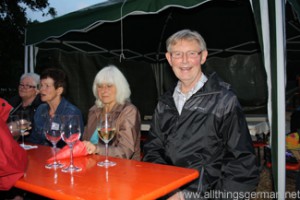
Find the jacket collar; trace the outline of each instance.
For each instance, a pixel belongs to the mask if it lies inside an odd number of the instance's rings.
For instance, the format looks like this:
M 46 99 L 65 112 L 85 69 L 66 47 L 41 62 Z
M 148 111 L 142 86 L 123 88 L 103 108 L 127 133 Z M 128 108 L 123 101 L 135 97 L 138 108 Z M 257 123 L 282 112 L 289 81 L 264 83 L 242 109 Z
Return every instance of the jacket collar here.
M 65 108 L 67 105 L 67 100 L 63 97 L 62 97 L 60 102 L 55 112 L 56 115 L 62 114 L 65 109 Z M 42 115 L 44 116 L 48 116 L 49 114 L 48 112 L 50 108 L 48 104 L 46 102 L 46 105 L 47 109 L 43 110 L 43 111 Z
M 208 80 L 207 81 L 202 88 L 197 91 L 194 95 L 205 94 L 220 92 L 220 91 L 223 85 L 224 86 L 227 88 L 230 88 L 230 85 L 221 80 L 217 74 L 215 72 L 212 73 L 207 75 Z M 164 102 L 168 102 L 169 105 L 171 101 L 173 103 L 175 107 L 174 99 L 173 101 L 173 95 L 175 88 L 177 84 L 174 84 L 165 94 L 160 97 L 160 101 Z

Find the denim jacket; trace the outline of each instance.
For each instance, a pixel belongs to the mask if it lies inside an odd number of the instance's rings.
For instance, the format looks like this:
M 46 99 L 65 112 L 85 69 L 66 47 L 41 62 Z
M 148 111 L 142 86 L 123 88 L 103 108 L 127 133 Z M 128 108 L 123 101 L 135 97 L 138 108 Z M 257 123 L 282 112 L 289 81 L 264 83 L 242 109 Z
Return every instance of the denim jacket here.
M 50 144 L 48 140 L 46 138 L 43 129 L 45 121 L 49 119 L 49 105 L 45 103 L 39 106 L 36 111 L 34 117 L 34 128 L 27 141 L 35 144 L 48 145 Z M 63 97 L 62 97 L 61 101 L 57 108 L 55 112 L 56 115 L 79 115 L 80 117 L 81 130 L 82 134 L 84 130 L 84 125 L 82 115 L 80 110 L 75 106 L 68 101 Z M 65 141 L 64 143 L 61 139 L 56 146 L 61 148 L 61 147 L 65 146 Z

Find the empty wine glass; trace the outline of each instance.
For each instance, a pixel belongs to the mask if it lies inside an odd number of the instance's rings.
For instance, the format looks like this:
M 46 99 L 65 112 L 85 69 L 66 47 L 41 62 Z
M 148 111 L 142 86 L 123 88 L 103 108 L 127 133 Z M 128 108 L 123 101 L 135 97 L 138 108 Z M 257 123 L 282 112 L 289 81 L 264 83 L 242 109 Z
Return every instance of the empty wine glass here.
M 81 171 L 82 169 L 78 167 L 74 166 L 73 161 L 73 148 L 74 144 L 78 141 L 81 135 L 79 115 L 62 115 L 61 118 L 61 134 L 63 141 L 65 141 L 68 145 L 70 148 L 70 165 L 67 167 L 62 169 L 62 172 L 74 172 Z
M 22 143 L 20 144 L 24 149 L 28 149 L 27 145 L 24 144 L 24 138 L 25 132 L 29 130 L 31 125 L 30 117 L 28 112 L 24 111 L 21 111 L 19 114 L 19 122 L 20 130 L 22 138 Z
M 7 125 L 14 139 L 15 140 L 17 141 L 18 140 L 20 136 L 20 132 L 19 117 L 18 115 L 10 115 L 7 122 Z
M 116 164 L 117 163 L 108 160 L 108 144 L 114 137 L 116 133 L 115 122 L 112 117 L 109 113 L 105 113 L 100 119 L 100 120 L 97 126 L 97 129 L 99 137 L 105 144 L 105 154 L 106 158 L 104 161 L 100 162 L 97 163 L 98 166 L 104 167 L 115 166 Z
M 48 169 L 55 168 L 59 168 L 63 167 L 63 164 L 59 163 L 56 158 L 56 152 L 57 150 L 56 145 L 61 138 L 61 132 L 60 128 L 61 124 L 60 117 L 56 115 L 54 115 L 54 116 L 48 119 L 45 123 L 44 128 L 45 136 L 47 139 L 47 140 L 51 142 L 53 146 L 54 156 L 54 162 L 49 164 L 47 164 L 44 166 Z

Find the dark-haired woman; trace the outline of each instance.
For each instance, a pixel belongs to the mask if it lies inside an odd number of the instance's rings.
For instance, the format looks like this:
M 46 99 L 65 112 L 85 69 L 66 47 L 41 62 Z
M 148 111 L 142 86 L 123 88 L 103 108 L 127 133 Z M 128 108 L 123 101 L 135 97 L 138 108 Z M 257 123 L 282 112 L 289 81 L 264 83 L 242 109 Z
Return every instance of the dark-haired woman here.
M 46 145 L 50 145 L 46 138 L 43 130 L 44 124 L 47 120 L 55 115 L 79 115 L 81 123 L 81 129 L 83 133 L 84 127 L 81 111 L 74 105 L 64 98 L 64 95 L 66 91 L 66 74 L 62 70 L 58 69 L 51 68 L 46 70 L 41 74 L 40 81 L 40 92 L 41 100 L 46 104 L 42 104 L 38 107 L 34 117 L 34 129 L 30 135 L 28 141 L 37 144 Z M 62 147 L 66 144 L 61 140 L 57 145 L 57 147 Z

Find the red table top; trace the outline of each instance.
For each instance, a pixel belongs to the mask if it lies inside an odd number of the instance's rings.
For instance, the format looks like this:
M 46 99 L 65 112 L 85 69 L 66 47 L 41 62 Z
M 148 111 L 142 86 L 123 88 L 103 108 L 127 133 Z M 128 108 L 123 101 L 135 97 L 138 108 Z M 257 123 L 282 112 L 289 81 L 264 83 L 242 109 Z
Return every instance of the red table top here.
M 104 160 L 104 157 L 99 155 L 90 155 L 83 157 L 74 158 L 74 164 L 83 168 L 82 172 L 66 173 L 61 172 L 61 169 L 45 169 L 46 160 L 52 156 L 51 148 L 46 146 L 39 146 L 35 149 L 27 150 L 29 161 L 28 167 L 24 177 L 17 181 L 15 187 L 29 191 L 49 198 L 58 199 L 130 199 L 155 199 L 166 194 L 197 178 L 199 174 L 197 170 L 157 164 L 109 157 L 110 160 L 117 162 L 116 166 L 108 168 L 98 167 L 97 162 Z M 62 162 L 68 163 L 69 159 Z

